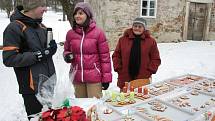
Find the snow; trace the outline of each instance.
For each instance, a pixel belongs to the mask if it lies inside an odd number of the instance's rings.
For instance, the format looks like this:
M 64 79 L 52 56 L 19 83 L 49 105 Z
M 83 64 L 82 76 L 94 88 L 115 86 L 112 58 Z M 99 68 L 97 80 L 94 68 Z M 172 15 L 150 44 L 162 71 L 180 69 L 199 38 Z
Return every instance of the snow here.
M 170 78 L 186 74 L 194 74 L 208 77 L 215 78 L 215 41 L 187 41 L 189 42 L 173 43 L 159 43 L 158 45 L 162 62 L 162 63 L 157 72 L 153 77 L 153 83 L 161 81 Z M 2 62 L 2 57 L 0 57 L 1 62 L 0 65 L 1 69 L 0 78 L 0 90 L 1 88 L 0 95 L 0 121 L 27 121 L 27 117 L 25 111 L 23 102 L 22 97 L 18 92 L 18 84 L 14 73 L 12 68 L 5 67 Z M 47 11 L 49 12 L 45 13 L 43 23 L 48 27 L 52 27 L 53 29 L 54 37 L 58 43 L 59 42 L 64 41 L 66 33 L 70 28 L 69 22 L 58 21 L 62 18 L 62 13 L 58 13 Z M 64 80 L 68 80 L 68 73 L 70 65 L 65 63 L 62 56 L 63 47 L 58 45 L 58 50 L 54 57 L 54 61 L 58 78 L 59 83 L 63 83 Z M 6 18 L 6 13 L 0 10 L 0 45 L 2 45 L 3 34 L 2 34 L 5 28 L 9 22 L 9 18 Z M 113 90 L 119 90 L 116 85 L 117 78 L 117 74 L 113 71 L 113 81 L 108 89 Z M 70 94 L 74 92 L 71 84 Z M 2 51 L 0 51 L 0 56 L 2 56 Z

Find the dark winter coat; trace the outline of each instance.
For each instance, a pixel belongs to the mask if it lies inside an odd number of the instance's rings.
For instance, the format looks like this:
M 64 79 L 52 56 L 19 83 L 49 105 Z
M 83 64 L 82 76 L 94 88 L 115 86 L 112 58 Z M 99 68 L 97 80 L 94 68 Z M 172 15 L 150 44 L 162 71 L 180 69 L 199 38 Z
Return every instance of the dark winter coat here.
M 3 63 L 8 67 L 13 67 L 16 75 L 19 86 L 19 92 L 22 94 L 33 94 L 37 92 L 38 84 L 41 79 L 46 79 L 52 76 L 55 72 L 54 64 L 52 59 L 51 57 L 46 59 L 42 61 L 37 61 L 36 56 L 32 53 L 43 49 L 46 47 L 46 29 L 41 23 L 42 20 L 37 20 L 30 18 L 26 16 L 18 10 L 16 10 L 14 14 L 11 17 L 11 22 L 6 28 L 3 34 Z
M 132 45 L 132 41 L 133 41 L 135 37 L 133 33 L 132 28 L 125 30 L 124 34 L 119 40 L 115 50 L 112 56 L 114 69 L 118 74 L 118 80 L 117 85 L 122 89 L 124 85 L 124 82 L 131 81 L 131 77 L 130 77 L 128 68 L 129 64 L 130 53 Z M 159 50 L 158 50 L 156 41 L 151 37 L 148 31 L 145 31 L 144 34 L 141 35 L 142 40 L 141 41 L 141 61 L 139 73 L 136 79 L 145 79 L 151 77 L 151 75 L 156 73 L 157 70 L 159 65 L 161 64 L 161 60 L 159 54 Z
M 99 82 L 103 83 L 107 83 L 112 82 L 111 65 L 109 49 L 108 45 L 107 40 L 104 33 L 100 28 L 96 27 L 96 25 L 95 21 L 91 20 L 89 27 L 86 31 L 83 31 L 83 28 L 79 27 L 79 26 L 75 28 L 75 30 L 72 29 L 68 31 L 66 38 L 66 41 L 64 45 L 64 56 L 69 53 L 72 53 L 74 58 L 73 59 L 71 63 L 71 70 L 75 67 L 77 67 L 77 70 L 73 83 L 99 83 Z

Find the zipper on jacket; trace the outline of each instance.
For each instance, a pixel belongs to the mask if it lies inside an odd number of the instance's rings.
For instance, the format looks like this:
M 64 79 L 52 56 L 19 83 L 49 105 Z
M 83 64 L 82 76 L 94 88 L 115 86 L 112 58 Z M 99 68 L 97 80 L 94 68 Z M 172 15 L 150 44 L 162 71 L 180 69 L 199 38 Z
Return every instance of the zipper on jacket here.
M 84 73 L 83 70 L 84 72 L 83 67 L 83 48 L 82 50 L 83 46 L 83 41 L 85 36 L 84 29 L 82 27 L 83 35 L 81 41 L 80 49 L 81 55 L 81 79 L 83 83 L 84 81 L 83 75 Z
M 97 68 L 96 63 L 94 63 L 95 69 L 100 73 L 101 73 L 99 69 Z

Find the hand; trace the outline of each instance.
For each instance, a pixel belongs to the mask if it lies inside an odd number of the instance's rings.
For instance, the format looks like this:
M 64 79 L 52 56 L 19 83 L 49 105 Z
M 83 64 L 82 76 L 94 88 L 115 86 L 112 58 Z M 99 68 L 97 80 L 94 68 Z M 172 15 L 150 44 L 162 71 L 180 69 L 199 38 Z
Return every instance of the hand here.
M 102 83 L 102 90 L 107 90 L 109 86 L 109 83 Z
M 55 41 L 56 40 L 51 40 L 49 44 L 51 46 L 40 51 L 37 51 L 33 53 L 36 57 L 38 61 L 41 61 L 50 57 L 51 57 L 56 53 L 57 49 L 57 45 Z
M 48 47 L 52 50 L 50 51 L 53 56 L 56 52 L 57 50 L 57 44 L 55 40 L 51 40 L 49 44 L 50 47 Z
M 65 62 L 70 63 L 71 63 L 71 62 L 73 58 L 73 54 L 71 53 L 67 54 L 64 56 L 64 58 Z

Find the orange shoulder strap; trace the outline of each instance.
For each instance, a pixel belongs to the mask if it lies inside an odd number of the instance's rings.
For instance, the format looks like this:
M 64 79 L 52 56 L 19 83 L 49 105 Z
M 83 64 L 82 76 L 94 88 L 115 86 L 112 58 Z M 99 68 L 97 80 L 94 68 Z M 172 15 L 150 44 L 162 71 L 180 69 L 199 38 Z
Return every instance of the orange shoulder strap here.
M 22 32 L 24 32 L 26 30 L 27 26 L 22 22 L 18 20 L 15 21 L 20 24 L 21 26 L 22 24 Z

